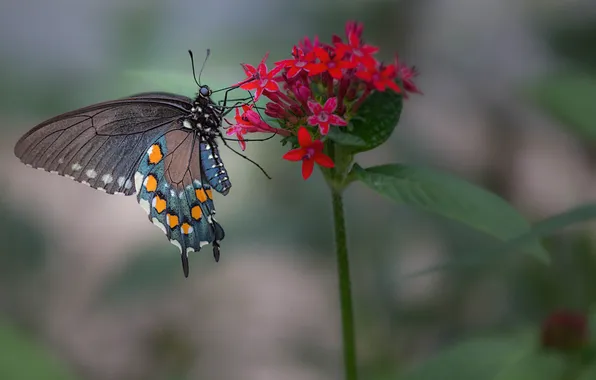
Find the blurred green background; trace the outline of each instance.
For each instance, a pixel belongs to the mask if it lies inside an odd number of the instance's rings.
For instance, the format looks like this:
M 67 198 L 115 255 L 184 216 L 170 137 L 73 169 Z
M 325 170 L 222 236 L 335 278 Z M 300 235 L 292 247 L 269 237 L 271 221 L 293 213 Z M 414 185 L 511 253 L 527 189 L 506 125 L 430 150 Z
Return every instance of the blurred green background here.
M 596 4 L 590 0 L 561 1 L 465 0 L 239 1 L 4 0 L 0 2 L 0 156 L 0 379 L 260 379 L 337 379 L 341 372 L 340 332 L 329 196 L 319 172 L 305 184 L 298 165 L 280 160 L 284 150 L 276 141 L 249 144 L 247 154 L 265 167 L 274 180 L 267 180 L 256 167 L 225 150 L 221 151 L 235 187 L 227 197 L 216 195 L 218 219 L 226 230 L 221 262 L 214 264 L 210 251 L 191 257 L 191 278 L 184 280 L 177 251 L 147 219 L 133 197 L 109 196 L 57 176 L 27 168 L 13 156 L 13 145 L 22 133 L 45 119 L 82 106 L 143 91 L 164 90 L 194 95 L 187 48 L 202 58 L 207 47 L 213 49 L 202 80 L 216 89 L 242 80 L 241 61 L 255 64 L 270 50 L 270 63 L 287 57 L 294 43 L 307 34 L 329 42 L 333 33 L 343 35 L 345 21 L 355 19 L 365 23 L 365 40 L 381 47 L 381 57 L 391 60 L 394 52 L 422 73 L 417 82 L 425 95 L 408 99 L 396 135 L 378 150 L 357 156 L 362 166 L 404 161 L 442 169 L 494 191 L 514 204 L 532 222 L 594 200 L 596 155 Z M 550 311 L 559 308 L 590 309 L 596 300 L 596 250 L 590 223 L 551 236 L 547 242 L 554 261 L 549 267 L 514 252 L 485 265 L 450 267 L 415 278 L 407 275 L 488 248 L 496 241 L 459 224 L 393 204 L 356 183 L 346 194 L 361 375 L 364 380 L 398 379 L 445 348 L 464 343 L 460 356 L 472 363 L 470 352 L 480 355 L 514 354 L 520 338 L 532 346 L 537 326 Z M 492 337 L 486 354 L 473 343 Z M 456 378 L 443 373 L 434 379 Z M 475 374 L 457 378 L 483 379 Z M 505 337 L 522 330 L 512 341 Z

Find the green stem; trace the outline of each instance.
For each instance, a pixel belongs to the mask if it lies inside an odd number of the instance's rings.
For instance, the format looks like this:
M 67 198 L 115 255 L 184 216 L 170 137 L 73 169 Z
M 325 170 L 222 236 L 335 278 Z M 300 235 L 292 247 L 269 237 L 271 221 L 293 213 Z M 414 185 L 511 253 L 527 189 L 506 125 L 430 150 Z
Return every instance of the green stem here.
M 335 237 L 335 243 L 337 262 L 337 267 L 339 282 L 339 287 L 341 310 L 344 364 L 345 372 L 345 380 L 357 380 L 356 346 L 355 339 L 353 309 L 352 305 L 349 260 L 347 246 L 346 231 L 343 201 L 341 190 L 332 189 L 332 197 Z

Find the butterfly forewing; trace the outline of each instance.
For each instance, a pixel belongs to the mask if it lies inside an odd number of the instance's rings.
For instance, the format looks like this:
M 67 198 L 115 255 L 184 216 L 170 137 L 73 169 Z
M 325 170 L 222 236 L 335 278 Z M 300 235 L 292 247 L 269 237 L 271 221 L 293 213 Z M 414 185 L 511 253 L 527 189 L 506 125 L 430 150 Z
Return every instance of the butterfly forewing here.
M 140 159 L 150 144 L 171 129 L 180 127 L 178 121 L 188 114 L 191 104 L 190 98 L 186 104 L 180 99 L 168 101 L 157 96 L 150 98 L 151 94 L 144 94 L 143 97 L 125 99 L 102 103 L 64 114 L 42 123 L 23 136 L 15 146 L 15 155 L 25 164 L 59 174 L 104 190 L 110 193 L 120 192 L 129 195 L 134 192 L 132 180 Z

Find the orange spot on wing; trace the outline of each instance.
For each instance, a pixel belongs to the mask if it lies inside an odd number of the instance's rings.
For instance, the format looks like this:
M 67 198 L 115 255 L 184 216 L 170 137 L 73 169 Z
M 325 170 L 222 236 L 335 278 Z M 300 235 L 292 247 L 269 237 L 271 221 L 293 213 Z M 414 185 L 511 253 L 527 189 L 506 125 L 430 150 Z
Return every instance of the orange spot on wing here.
M 158 195 L 156 195 L 154 199 L 154 206 L 155 210 L 159 213 L 161 213 L 165 210 L 166 206 L 166 200 L 162 198 Z
M 188 234 L 192 232 L 192 226 L 186 222 L 181 225 L 181 229 L 183 233 L 188 235 Z
M 171 229 L 172 229 L 178 226 L 179 222 L 179 217 L 173 214 L 167 214 L 167 222 L 170 228 Z
M 193 219 L 198 220 L 200 219 L 202 215 L 202 211 L 200 206 L 196 205 L 198 206 L 194 206 L 191 210 L 191 215 Z
M 204 189 L 200 188 L 202 189 L 196 189 L 195 192 L 197 199 L 202 203 L 206 201 L 207 197 L 207 196 Z
M 211 200 L 213 199 L 212 190 L 213 189 L 208 189 L 206 190 L 205 190 L 207 197 Z
M 145 187 L 148 192 L 154 192 L 157 188 L 157 180 L 154 175 L 150 175 L 146 177 L 145 182 Z
M 160 146 L 157 144 L 153 144 L 150 148 L 148 152 L 149 158 L 149 163 L 153 164 L 157 164 L 158 163 L 162 160 L 163 156 Z

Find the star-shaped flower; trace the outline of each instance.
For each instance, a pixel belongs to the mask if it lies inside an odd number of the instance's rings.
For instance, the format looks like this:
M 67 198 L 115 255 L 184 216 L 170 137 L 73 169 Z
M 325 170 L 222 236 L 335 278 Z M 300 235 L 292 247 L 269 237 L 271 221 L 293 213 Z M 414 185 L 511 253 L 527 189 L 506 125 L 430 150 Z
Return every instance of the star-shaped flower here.
M 337 115 L 332 113 L 337 109 L 337 97 L 333 97 L 328 99 L 322 107 L 318 102 L 312 101 L 308 101 L 308 106 L 313 115 L 308 118 L 308 124 L 315 126 L 319 125 L 320 133 L 323 135 L 327 135 L 330 125 L 346 126 L 347 122 Z
M 249 80 L 245 80 L 238 83 L 240 88 L 247 90 L 256 90 L 254 101 L 257 101 L 264 91 L 268 91 L 273 93 L 279 91 L 279 86 L 274 77 L 284 68 L 282 67 L 275 67 L 269 72 L 265 63 L 265 62 L 269 54 L 268 52 L 263 58 L 257 68 L 249 64 L 241 64 Z
M 300 148 L 291 150 L 284 155 L 283 158 L 290 161 L 298 161 L 302 160 L 302 175 L 305 180 L 309 178 L 313 171 L 315 163 L 327 168 L 333 168 L 334 166 L 332 159 L 323 153 L 323 142 L 319 140 L 313 141 L 311 135 L 305 127 L 300 127 L 298 131 L 298 141 Z

